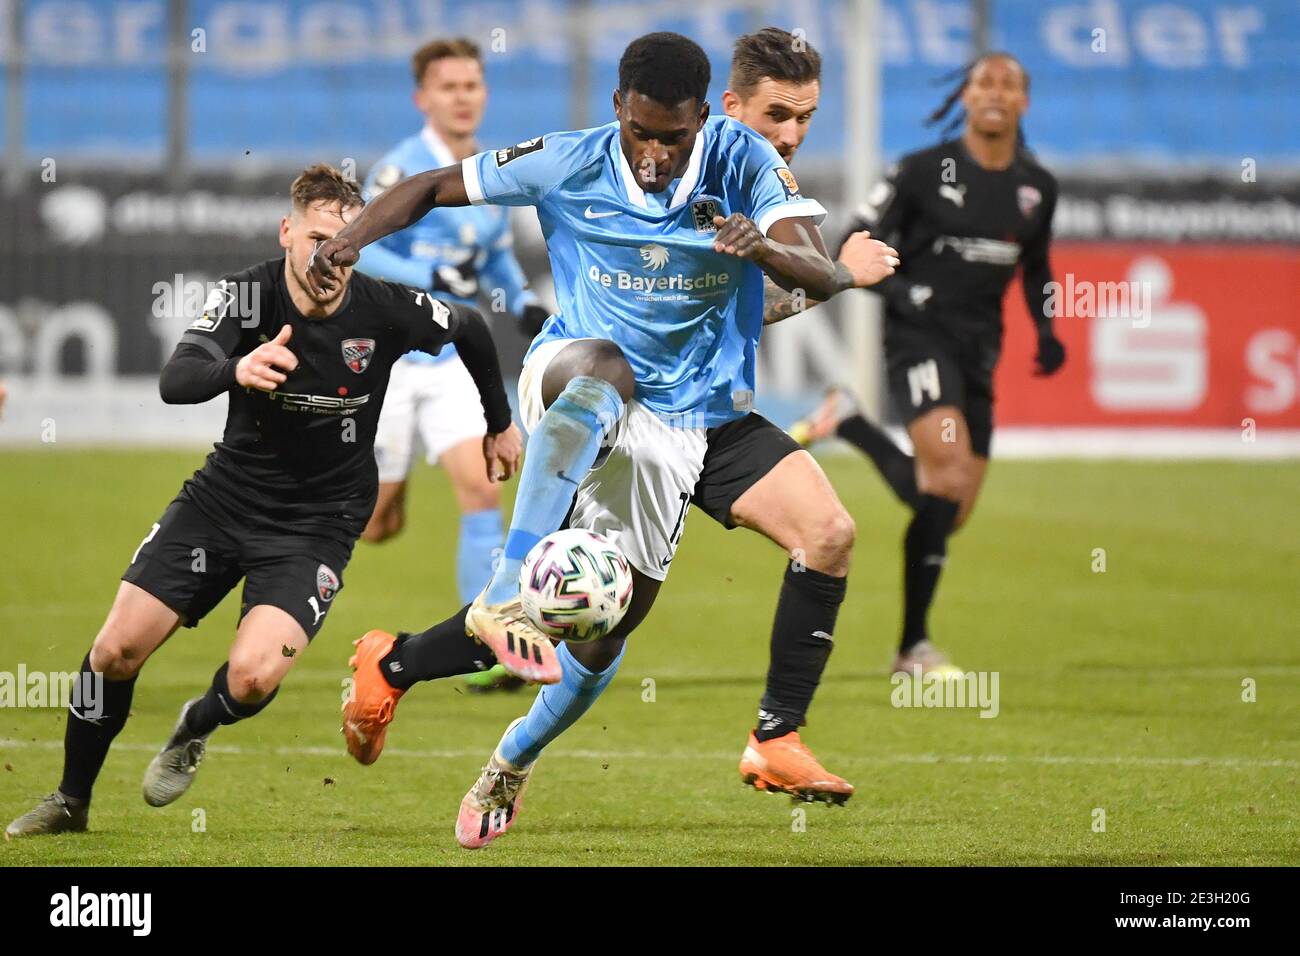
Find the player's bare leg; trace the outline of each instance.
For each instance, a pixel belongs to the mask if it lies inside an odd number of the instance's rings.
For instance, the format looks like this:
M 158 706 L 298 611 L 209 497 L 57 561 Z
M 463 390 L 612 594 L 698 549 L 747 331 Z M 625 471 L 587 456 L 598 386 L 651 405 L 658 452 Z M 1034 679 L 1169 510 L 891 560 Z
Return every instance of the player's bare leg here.
M 739 767 L 742 780 L 756 788 L 789 793 L 801 799 L 842 803 L 852 795 L 853 785 L 824 769 L 800 739 L 798 732 L 831 652 L 835 619 L 844 594 L 855 533 L 854 524 L 819 465 L 806 450 L 790 453 L 732 504 L 732 522 L 763 534 L 791 556 L 773 625 L 770 666 L 765 694 L 760 704 L 758 728 L 751 732 Z
M 973 496 L 983 471 L 971 448 L 969 428 L 961 410 L 954 406 L 937 406 L 912 421 L 907 428 L 915 449 L 919 504 L 904 540 L 904 610 L 902 636 L 893 671 L 950 674 L 960 672 L 930 641 L 927 626 L 928 613 L 946 557 L 946 542 L 966 501 L 973 507 Z
M 227 665 L 219 671 L 209 692 L 189 701 L 183 706 L 171 737 L 146 770 L 143 785 L 144 800 L 152 806 L 164 806 L 173 802 L 188 790 L 204 757 L 207 740 L 216 727 L 253 716 L 269 705 L 284 677 L 308 645 L 308 637 L 299 622 L 281 608 L 263 604 L 252 607 L 240 623 Z
M 988 457 L 976 454 L 972 454 L 969 466 L 969 478 L 953 528 L 954 533 L 959 530 L 968 522 L 977 501 L 985 479 L 989 462 Z
M 85 690 L 80 709 L 70 707 L 65 732 L 65 758 L 63 778 L 58 789 L 43 799 L 37 807 L 12 822 L 5 831 L 6 839 L 86 830 L 92 788 L 113 740 L 125 724 L 129 712 L 136 677 L 146 661 L 181 625 L 180 615 L 150 593 L 124 580 L 81 668 L 81 685 Z
M 380 543 L 390 539 L 400 533 L 404 526 L 407 482 L 404 480 L 395 482 L 380 482 L 374 510 L 362 535 L 363 540 L 373 543 Z

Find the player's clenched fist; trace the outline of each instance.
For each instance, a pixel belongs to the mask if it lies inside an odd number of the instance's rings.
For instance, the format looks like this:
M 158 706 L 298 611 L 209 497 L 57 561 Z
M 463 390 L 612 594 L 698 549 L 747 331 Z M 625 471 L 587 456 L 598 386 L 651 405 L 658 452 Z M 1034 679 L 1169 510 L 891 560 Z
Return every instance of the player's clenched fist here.
M 286 346 L 291 336 L 291 326 L 285 324 L 274 339 L 264 343 L 240 359 L 236 367 L 236 380 L 239 385 L 269 392 L 273 391 L 286 380 L 287 374 L 297 368 L 298 360 Z
M 483 440 L 483 447 L 489 481 L 506 481 L 515 474 L 519 466 L 523 450 L 523 441 L 521 433 L 515 425 L 511 424 L 505 431 L 495 434 L 486 434 Z
M 755 260 L 761 258 L 767 250 L 767 241 L 754 221 L 740 213 L 734 213 L 728 217 L 714 216 L 713 223 L 718 230 L 713 246 L 715 252 L 728 254 L 747 259 Z
M 872 238 L 866 230 L 849 235 L 840 252 L 839 261 L 845 265 L 853 277 L 855 287 L 862 288 L 871 286 L 894 274 L 896 268 L 900 263 L 898 251 L 881 241 Z
M 309 288 L 315 296 L 322 297 L 334 290 L 338 278 L 335 273 L 335 267 L 345 268 L 353 265 L 359 260 L 359 251 L 348 238 L 336 237 L 323 241 L 317 245 L 308 263 L 306 271 L 306 280 Z

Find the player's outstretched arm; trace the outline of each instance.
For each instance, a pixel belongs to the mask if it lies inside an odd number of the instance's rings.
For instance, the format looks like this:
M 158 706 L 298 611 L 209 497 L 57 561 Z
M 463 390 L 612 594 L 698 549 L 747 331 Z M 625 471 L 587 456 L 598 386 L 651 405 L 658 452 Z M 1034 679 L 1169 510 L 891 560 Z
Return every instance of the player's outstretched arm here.
M 816 224 L 808 217 L 794 217 L 779 220 L 772 224 L 767 235 L 763 235 L 754 221 L 739 212 L 727 217 L 715 216 L 714 223 L 718 230 L 714 243 L 714 250 L 754 261 L 777 286 L 788 291 L 800 290 L 807 299 L 824 301 L 855 284 L 853 275 L 845 265 L 831 260 Z
M 870 288 L 893 275 L 900 263 L 897 250 L 884 243 L 872 238 L 868 231 L 860 231 L 850 235 L 837 258 L 837 262 L 847 268 L 852 277 L 854 288 Z M 818 300 L 806 298 L 802 295 L 781 290 L 769 278 L 765 276 L 764 325 L 774 324 L 819 304 Z
M 307 269 L 306 278 L 313 291 L 319 294 L 332 291 L 338 281 L 334 268 L 355 265 L 363 247 L 383 237 L 399 231 L 415 223 L 436 207 L 464 206 L 469 204 L 461 167 L 456 165 L 416 174 L 389 188 L 363 208 L 362 212 L 334 237 L 321 243 L 315 251 Z

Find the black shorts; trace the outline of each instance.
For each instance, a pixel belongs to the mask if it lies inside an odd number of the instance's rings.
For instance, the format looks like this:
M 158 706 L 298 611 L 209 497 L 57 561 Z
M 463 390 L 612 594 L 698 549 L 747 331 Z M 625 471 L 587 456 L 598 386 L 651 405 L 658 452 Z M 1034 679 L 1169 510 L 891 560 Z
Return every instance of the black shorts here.
M 341 577 L 351 555 L 352 546 L 325 538 L 290 534 L 274 535 L 242 529 L 237 522 L 216 522 L 182 494 L 171 503 L 138 548 L 122 578 L 148 592 L 180 614 L 185 627 L 194 627 L 244 578 L 240 619 L 253 607 L 262 603 L 283 609 L 301 625 L 309 640 L 314 638 L 343 583 Z
M 800 450 L 800 446 L 785 432 L 760 415 L 751 412 L 742 418 L 708 429 L 706 435 L 707 446 L 701 473 L 691 501 L 699 508 L 728 529 L 736 527 L 730 516 L 732 505 L 746 491 L 771 471 L 775 465 L 791 453 Z
M 1000 340 L 985 334 L 961 335 L 925 317 L 904 320 L 891 320 L 886 323 L 884 342 L 889 390 L 897 412 L 906 425 L 938 406 L 954 406 L 962 411 L 967 423 L 974 455 L 989 456 L 993 426 L 993 375 L 1000 352 Z

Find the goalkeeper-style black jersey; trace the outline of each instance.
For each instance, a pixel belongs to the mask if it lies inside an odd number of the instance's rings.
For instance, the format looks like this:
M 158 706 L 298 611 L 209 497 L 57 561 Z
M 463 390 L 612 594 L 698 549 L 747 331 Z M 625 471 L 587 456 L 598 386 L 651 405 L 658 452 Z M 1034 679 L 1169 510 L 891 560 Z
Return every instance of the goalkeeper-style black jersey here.
M 902 263 L 897 273 L 873 288 L 886 298 L 886 321 L 904 321 L 922 314 L 964 338 L 972 335 L 1000 342 L 1002 297 L 1018 266 L 1024 267 L 1023 283 L 1030 314 L 1039 326 L 1045 322 L 1046 285 L 1052 280 L 1048 255 L 1057 191 L 1056 179 L 1026 151 L 1020 151 L 1006 170 L 987 170 L 975 162 L 959 138 L 905 156 L 871 192 L 867 205 L 856 212 L 850 231 L 866 230 L 898 249 Z

